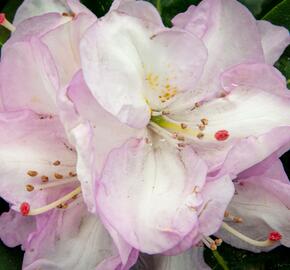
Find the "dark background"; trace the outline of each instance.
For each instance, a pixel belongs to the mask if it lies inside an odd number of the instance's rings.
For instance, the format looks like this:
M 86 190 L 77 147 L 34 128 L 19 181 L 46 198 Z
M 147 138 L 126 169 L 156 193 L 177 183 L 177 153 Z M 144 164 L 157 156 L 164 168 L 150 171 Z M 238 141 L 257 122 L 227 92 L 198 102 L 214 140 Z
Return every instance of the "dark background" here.
M 268 253 L 255 254 L 250 252 L 233 248 L 228 245 L 223 243 L 218 250 L 219 254 L 226 265 L 219 264 L 213 253 L 209 249 L 205 250 L 205 257 L 206 261 L 213 269 L 218 270 L 222 269 L 241 270 L 290 270 L 290 248 L 279 247 Z M 257 19 L 265 19 L 270 21 L 275 24 L 283 26 L 290 29 L 290 0 L 239 0 L 246 5 Z M 0 270 L 17 270 L 21 269 L 23 253 L 19 247 L 11 249 L 6 247 L 0 240 Z M 197 4 L 200 0 L 160 0 L 159 2 L 161 7 L 162 15 L 165 24 L 169 26 L 171 18 L 178 13 L 185 11 L 190 4 Z M 105 14 L 111 5 L 111 0 L 83 0 L 82 2 L 86 5 L 99 17 Z M 290 68 L 290 48 L 288 48 L 275 66 L 285 75 L 288 80 L 288 86 L 289 88 Z M 7 14 L 7 18 L 12 20 L 16 9 L 22 2 L 22 0 L 1 0 L 0 5 L 0 9 Z M 290 151 L 281 157 L 283 164 L 289 178 L 290 175 L 290 168 L 289 164 L 290 156 Z M 3 44 L 9 36 L 9 32 L 2 28 L 0 31 L 0 44 Z M 7 203 L 0 198 L 0 213 L 8 211 L 9 207 Z M 158 0 L 151 0 L 152 3 L 156 5 Z

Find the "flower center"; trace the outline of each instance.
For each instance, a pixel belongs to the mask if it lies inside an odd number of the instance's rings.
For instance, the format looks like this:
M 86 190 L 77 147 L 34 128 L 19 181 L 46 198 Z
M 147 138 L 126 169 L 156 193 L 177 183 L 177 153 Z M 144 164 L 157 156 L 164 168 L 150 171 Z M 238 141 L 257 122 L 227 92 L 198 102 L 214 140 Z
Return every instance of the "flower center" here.
M 209 120 L 205 118 L 200 119 L 200 122 L 194 127 L 193 125 L 186 122 L 179 122 L 172 119 L 165 113 L 158 114 L 158 113 L 153 111 L 150 122 L 148 127 L 162 137 L 179 148 L 181 148 L 185 146 L 191 142 L 196 139 L 210 141 L 214 140 L 217 141 L 226 141 L 230 136 L 229 131 L 225 130 L 219 130 L 214 134 L 206 131 L 206 129 L 209 124 Z

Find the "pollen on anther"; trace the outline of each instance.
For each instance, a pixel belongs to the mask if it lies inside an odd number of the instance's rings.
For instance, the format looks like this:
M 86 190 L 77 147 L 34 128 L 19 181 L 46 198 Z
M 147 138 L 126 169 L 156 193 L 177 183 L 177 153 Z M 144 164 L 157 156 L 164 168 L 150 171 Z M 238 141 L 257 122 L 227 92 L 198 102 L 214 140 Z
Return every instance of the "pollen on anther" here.
M 77 173 L 73 172 L 69 172 L 69 176 L 72 177 L 76 177 L 77 175 Z
M 202 139 L 204 136 L 205 135 L 201 132 L 200 132 L 196 135 L 198 139 Z
M 34 177 L 38 175 L 38 172 L 37 171 L 29 170 L 27 173 L 27 175 L 31 176 L 29 177 Z
M 55 166 L 58 166 L 62 163 L 58 160 L 57 160 L 53 162 L 54 167 Z
M 26 185 L 26 189 L 28 192 L 32 192 L 34 190 L 34 186 L 30 184 L 28 184 Z
M 208 121 L 209 123 L 208 119 L 204 118 L 200 120 L 203 125 L 208 125 Z
M 43 175 L 42 177 L 41 175 L 41 181 L 44 182 L 44 183 L 49 181 L 49 178 L 47 176 Z
M 58 173 L 55 173 L 54 176 L 56 179 L 63 179 L 63 175 Z
M 23 202 L 20 206 L 20 211 L 23 216 L 27 216 L 28 215 L 30 211 L 30 207 L 29 203 L 25 202 Z
M 188 126 L 187 124 L 183 123 L 181 123 L 181 127 L 182 129 L 186 129 Z
M 216 132 L 215 135 L 214 134 L 216 140 L 220 141 L 224 141 L 228 139 L 230 135 L 228 131 L 226 130 L 220 130 Z
M 272 231 L 274 232 L 269 233 L 268 239 L 271 241 L 278 241 L 282 239 L 282 235 L 278 232 L 276 231 Z

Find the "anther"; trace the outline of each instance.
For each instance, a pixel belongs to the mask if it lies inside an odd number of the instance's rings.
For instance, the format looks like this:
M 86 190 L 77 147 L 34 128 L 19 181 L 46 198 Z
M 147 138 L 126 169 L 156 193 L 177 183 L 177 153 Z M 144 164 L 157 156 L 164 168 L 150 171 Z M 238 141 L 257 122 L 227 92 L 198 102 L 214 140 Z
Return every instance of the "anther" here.
M 53 162 L 54 167 L 55 166 L 58 166 L 62 163 L 58 160 L 57 160 Z
M 20 211 L 23 216 L 28 216 L 28 215 L 30 211 L 30 207 L 29 203 L 25 202 L 23 202 L 20 206 Z
M 49 181 L 49 178 L 47 176 L 43 175 L 42 177 L 41 175 L 41 181 L 44 183 Z
M 208 125 L 208 121 L 209 123 L 208 119 L 204 118 L 200 120 L 203 125 Z
M 185 146 L 185 144 L 183 143 L 179 143 L 176 145 L 180 148 L 184 148 Z
M 195 136 L 199 139 L 202 139 L 204 136 L 205 135 L 201 132 L 200 132 Z
M 27 173 L 27 175 L 31 176 L 29 177 L 34 177 L 38 175 L 38 172 L 37 171 L 29 170 Z
M 181 141 L 185 141 L 185 137 L 181 135 L 177 135 L 177 140 Z
M 34 186 L 30 184 L 28 184 L 26 185 L 26 189 L 28 192 L 32 192 L 34 190 Z
M 214 134 L 216 140 L 220 141 L 224 141 L 228 139 L 229 137 L 230 136 L 228 131 L 226 130 L 220 130 L 216 132 L 215 135 Z
M 180 124 L 182 129 L 185 129 L 189 126 L 187 124 L 183 123 Z
M 222 244 L 223 240 L 220 238 L 214 240 L 216 245 L 216 246 L 220 246 Z
M 63 179 L 63 175 L 58 173 L 55 173 L 54 176 L 56 179 Z
M 73 172 L 69 172 L 69 176 L 72 177 L 76 177 L 77 175 L 77 173 Z
M 199 130 L 203 131 L 205 129 L 205 125 L 203 124 L 199 124 L 198 126 Z

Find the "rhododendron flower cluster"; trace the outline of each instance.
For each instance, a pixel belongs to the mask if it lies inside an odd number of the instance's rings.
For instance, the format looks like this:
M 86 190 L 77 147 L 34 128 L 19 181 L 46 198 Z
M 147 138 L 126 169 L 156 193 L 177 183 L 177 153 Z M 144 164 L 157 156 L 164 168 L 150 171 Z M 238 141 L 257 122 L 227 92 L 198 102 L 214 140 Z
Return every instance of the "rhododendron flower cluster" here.
M 11 36 L 2 49 L 0 72 L 0 194 L 11 206 L 11 210 L 0 217 L 0 237 L 5 244 L 12 247 L 20 244 L 25 252 L 23 269 L 72 269 L 127 270 L 137 265 L 142 269 L 167 270 L 208 269 L 202 258 L 203 247 L 214 250 L 225 241 L 233 246 L 257 252 L 270 250 L 281 244 L 290 247 L 290 185 L 279 158 L 286 151 L 290 141 L 290 98 L 285 79 L 273 65 L 290 41 L 288 30 L 265 21 L 256 21 L 247 9 L 235 0 L 204 0 L 197 6 L 191 6 L 172 20 L 173 28 L 164 27 L 157 9 L 147 1 L 115 0 L 109 12 L 102 18 L 98 18 L 77 0 L 25 0 L 17 11 L 13 24 L 1 15 L 0 24 L 12 31 Z

